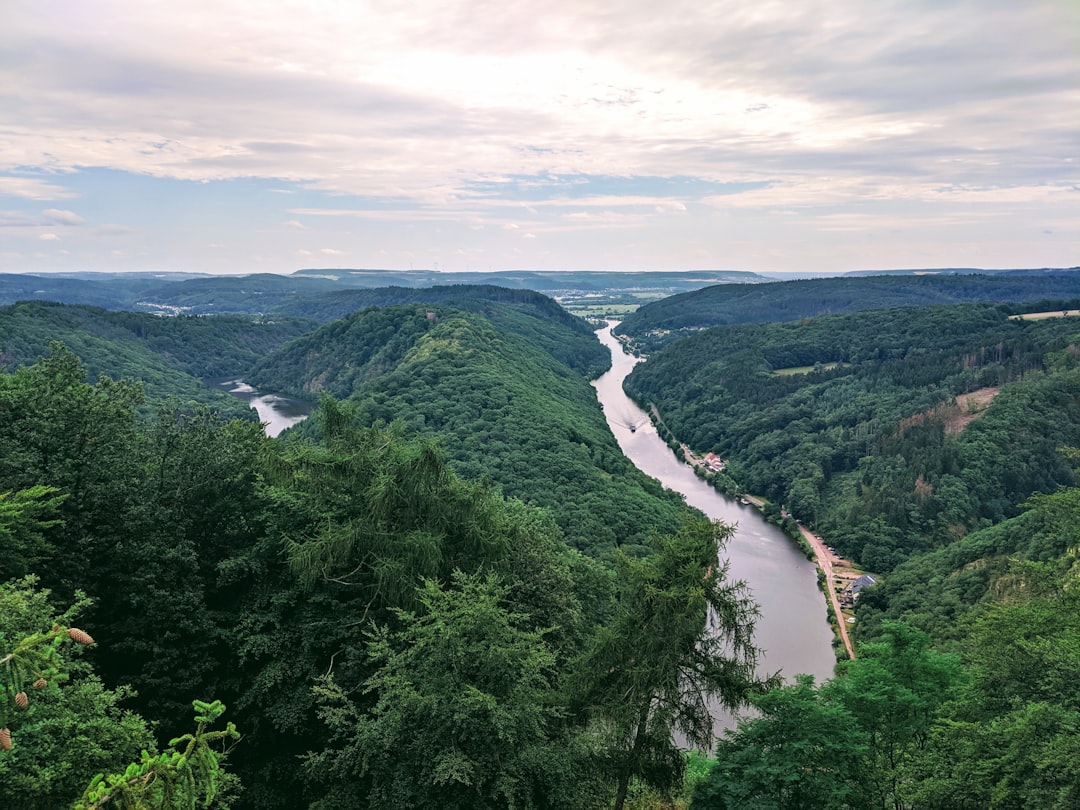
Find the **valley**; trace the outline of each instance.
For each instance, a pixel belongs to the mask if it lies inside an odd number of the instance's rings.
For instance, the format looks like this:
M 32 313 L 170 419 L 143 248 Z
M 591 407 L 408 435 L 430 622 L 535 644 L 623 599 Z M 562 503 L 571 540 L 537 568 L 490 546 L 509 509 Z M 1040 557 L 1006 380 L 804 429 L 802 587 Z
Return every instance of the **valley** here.
M 1014 316 L 1074 310 L 1069 273 L 935 280 L 934 298 L 959 296 L 978 303 L 888 304 L 928 292 L 922 281 L 824 280 L 797 283 L 804 302 L 850 294 L 858 313 L 792 310 L 791 282 L 757 283 L 751 299 L 738 282 L 703 288 L 702 302 L 725 300 L 710 317 L 747 322 L 663 327 L 668 298 L 646 301 L 613 330 L 586 323 L 544 293 L 491 285 L 341 289 L 341 280 L 178 279 L 154 284 L 191 284 L 171 305 L 209 314 L 169 315 L 37 300 L 0 307 L 0 506 L 2 633 L 27 643 L 4 654 L 26 665 L 5 675 L 4 688 L 35 701 L 24 672 L 52 672 L 44 715 L 3 710 L 13 749 L 0 754 L 0 797 L 28 791 L 52 807 L 81 791 L 80 774 L 119 767 L 139 749 L 158 750 L 150 724 L 179 734 L 191 723 L 191 699 L 219 699 L 244 736 L 227 758 L 206 761 L 243 789 L 236 807 L 363 806 L 375 795 L 397 807 L 508 790 L 583 810 L 599 810 L 618 794 L 691 804 L 696 791 L 754 791 L 752 773 L 735 767 L 780 743 L 829 750 L 831 790 L 906 807 L 960 790 L 989 797 L 996 782 L 962 775 L 971 762 L 950 736 L 976 730 L 980 756 L 1017 780 L 1016 795 L 1071 789 L 1070 767 L 1060 759 L 1077 708 L 1067 685 L 1075 673 L 1075 460 L 1080 444 L 1080 336 L 1071 318 Z M 71 778 L 46 786 L 26 764 L 63 722 L 121 730 L 63 750 Z M 995 753 L 1036 712 L 1049 719 L 1023 758 L 1008 763 Z M 60 646 L 76 605 L 95 640 L 85 661 Z M 577 303 L 609 316 L 625 309 L 611 275 Z M 468 760 L 473 776 L 449 793 L 432 768 L 451 752 Z M 793 539 L 804 530 L 820 538 L 823 578 Z M 860 567 L 830 582 L 829 546 Z M 85 300 L 106 295 L 90 277 L 64 290 Z M 263 434 L 270 413 L 276 398 L 297 408 Z M 918 720 L 888 714 L 896 699 L 919 706 Z M 1031 756 L 1055 763 L 1053 771 L 1024 777 Z M 869 573 L 856 596 L 843 589 L 861 570 Z M 61 653 L 38 660 L 29 651 L 46 642 Z M 490 706 L 498 709 L 506 739 L 492 733 Z M 275 313 L 249 311 L 261 291 Z M 826 593 L 841 623 L 829 627 Z M 129 293 L 147 301 L 145 278 Z M 650 740 L 645 760 L 633 740 Z

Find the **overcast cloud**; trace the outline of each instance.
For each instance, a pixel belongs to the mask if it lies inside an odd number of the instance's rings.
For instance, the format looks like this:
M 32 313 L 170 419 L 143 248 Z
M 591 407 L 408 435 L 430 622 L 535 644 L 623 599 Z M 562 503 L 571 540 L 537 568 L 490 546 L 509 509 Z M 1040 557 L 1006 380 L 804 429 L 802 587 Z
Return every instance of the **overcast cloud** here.
M 163 269 L 221 272 L 289 271 L 305 266 L 471 269 L 720 269 L 837 271 L 862 268 L 1074 266 L 1080 259 L 1080 6 L 1067 0 L 785 0 L 702 0 L 664 3 L 625 0 L 312 2 L 7 0 L 0 48 L 0 270 Z

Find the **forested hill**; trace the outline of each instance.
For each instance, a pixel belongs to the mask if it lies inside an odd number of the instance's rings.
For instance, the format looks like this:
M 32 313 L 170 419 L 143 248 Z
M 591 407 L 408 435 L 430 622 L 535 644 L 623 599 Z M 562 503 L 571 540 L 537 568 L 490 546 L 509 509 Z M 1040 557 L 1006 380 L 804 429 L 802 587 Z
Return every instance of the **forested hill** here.
M 175 396 L 188 401 L 211 403 L 237 416 L 248 411 L 237 400 L 205 386 L 200 378 L 241 375 L 274 348 L 311 330 L 313 322 L 295 318 L 261 322 L 239 317 L 207 318 L 186 317 L 163 318 L 144 313 L 110 311 L 96 307 L 66 305 L 47 302 L 24 302 L 0 309 L 0 367 L 10 371 L 50 354 L 50 343 L 60 341 L 81 359 L 92 379 L 100 375 L 140 381 L 149 401 Z
M 249 378 L 260 387 L 311 394 L 322 391 L 351 400 L 364 423 L 404 421 L 409 431 L 439 438 L 451 465 L 465 477 L 492 479 L 509 495 L 550 510 L 573 546 L 604 557 L 618 545 L 639 550 L 649 533 L 675 527 L 680 501 L 632 466 L 619 449 L 597 405 L 595 393 L 587 379 L 610 359 L 591 331 L 523 312 L 515 305 L 487 301 L 480 308 L 484 314 L 438 305 L 417 305 L 365 310 L 326 326 L 270 355 Z
M 585 373 L 598 372 L 610 364 L 607 352 L 599 348 L 590 326 L 582 319 L 569 313 L 551 298 L 531 290 L 519 290 L 490 285 L 454 285 L 418 289 L 401 287 L 343 290 L 296 302 L 289 310 L 292 314 L 324 321 L 336 320 L 363 309 L 411 304 L 441 304 L 476 313 L 507 330 L 528 338 L 546 351 L 555 355 Z
M 1080 298 L 1080 269 L 1050 273 L 943 275 L 899 275 L 860 277 L 838 277 L 759 284 L 732 284 L 713 286 L 663 299 L 646 305 L 625 317 L 616 331 L 632 338 L 643 350 L 651 351 L 700 329 L 728 324 L 795 321 L 803 318 L 901 306 L 983 302 L 1006 302 L 1013 303 Z
M 730 459 L 717 484 L 768 494 L 767 512 L 782 521 L 781 504 L 878 576 L 877 584 L 860 592 L 855 609 L 856 659 L 839 663 L 835 677 L 816 685 L 808 677 L 760 697 L 757 717 L 745 720 L 716 747 L 716 764 L 696 790 L 690 810 L 748 807 L 881 808 L 1074 808 L 1080 806 L 1080 692 L 1080 489 L 1075 488 L 1080 451 L 1080 318 L 1010 321 L 1003 308 L 985 304 L 892 309 L 778 324 L 715 327 L 663 348 L 634 370 L 627 387 L 645 401 L 654 401 L 676 437 Z
M 655 403 L 674 434 L 700 452 L 712 451 L 730 460 L 729 475 L 748 491 L 760 493 L 822 530 L 837 547 L 875 571 L 887 571 L 913 553 L 946 544 L 986 521 L 995 522 L 1009 515 L 1034 491 L 1049 491 L 1072 480 L 1070 468 L 1055 452 L 1059 446 L 1080 444 L 1080 369 L 1075 358 L 1080 324 L 1074 319 L 1014 320 L 992 305 L 959 305 L 948 307 L 903 308 L 816 319 L 796 324 L 769 324 L 716 327 L 671 345 L 634 370 L 625 386 L 642 403 Z M 959 404 L 958 395 L 988 389 L 971 404 Z M 977 420 L 970 420 L 994 392 L 998 394 Z

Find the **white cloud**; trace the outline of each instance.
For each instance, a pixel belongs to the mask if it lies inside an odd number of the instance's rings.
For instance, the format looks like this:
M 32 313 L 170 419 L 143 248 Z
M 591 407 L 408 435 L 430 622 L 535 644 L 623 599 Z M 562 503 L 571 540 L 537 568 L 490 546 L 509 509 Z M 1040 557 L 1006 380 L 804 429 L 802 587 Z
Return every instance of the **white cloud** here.
M 331 256 L 341 256 L 346 255 L 346 251 L 341 250 L 332 248 L 321 248 L 319 251 L 321 254 Z
M 787 0 L 670 0 L 662 14 L 647 0 L 552 0 L 542 10 L 527 0 L 415 2 L 283 0 L 256 8 L 243 0 L 198 0 L 166 5 L 125 0 L 51 0 L 48 4 L 18 3 L 5 11 L 6 56 L 0 66 L 0 195 L 32 200 L 69 200 L 79 193 L 64 186 L 67 174 L 96 166 L 137 175 L 198 181 L 262 179 L 271 195 L 293 195 L 294 209 L 273 219 L 281 230 L 303 230 L 308 217 L 352 217 L 356 228 L 415 225 L 394 249 L 432 238 L 447 224 L 495 232 L 502 239 L 518 224 L 527 238 L 560 229 L 650 227 L 649 239 L 670 241 L 668 255 L 697 256 L 686 237 L 687 220 L 709 232 L 730 211 L 771 218 L 778 210 L 832 214 L 835 207 L 904 202 L 912 223 L 932 221 L 939 206 L 979 205 L 1004 213 L 1030 209 L 1039 221 L 1079 214 L 1076 145 L 1080 140 L 1080 6 L 1056 0 L 899 0 L 792 3 Z M 768 186 L 732 195 L 661 197 L 629 193 L 529 198 L 527 177 L 570 178 L 576 175 L 683 177 L 722 183 L 770 182 Z M 79 214 L 53 208 L 27 227 L 83 224 Z M 483 199 L 469 192 L 480 178 L 505 185 Z M 767 256 L 783 235 L 776 234 L 743 257 Z M 328 194 L 350 196 L 334 208 L 318 208 Z M 143 221 L 81 205 L 104 219 Z M 763 218 L 746 230 L 764 232 Z
M 13 175 L 0 175 L 0 196 L 12 196 L 41 201 L 68 199 L 74 198 L 78 195 L 61 185 L 49 182 L 38 177 L 33 177 Z M 13 168 L 9 166 L 5 167 L 0 159 L 0 171 Z
M 60 241 L 61 237 L 55 233 L 47 232 L 39 235 L 38 239 L 42 241 Z
M 42 213 L 43 218 L 51 224 L 70 226 L 76 226 L 85 224 L 85 219 L 73 212 L 67 210 L 55 209 L 45 209 Z
M 648 3 L 558 2 L 537 16 L 533 3 L 507 2 L 495 13 L 480 3 L 348 4 L 280 2 L 254 16 L 245 2 L 204 2 L 172 6 L 166 15 L 153 5 L 117 0 L 96 11 L 70 0 L 58 3 L 70 23 L 60 27 L 33 6 L 13 13 L 12 42 L 21 43 L 10 63 L 14 71 L 46 48 L 54 58 L 8 82 L 10 130 L 5 151 L 8 163 L 63 168 L 98 165 L 189 179 L 260 176 L 312 181 L 321 189 L 385 194 L 397 190 L 415 198 L 480 171 L 502 174 L 540 171 L 716 175 L 755 158 L 787 166 L 842 150 L 870 156 L 887 173 L 893 143 L 945 149 L 979 140 L 1005 153 L 1028 140 L 1079 102 L 1067 24 L 1077 21 L 1064 4 L 873 4 L 842 2 L 802 7 L 776 2 L 677 3 L 662 16 Z M 1031 128 L 1017 131 L 1017 106 L 1023 107 Z

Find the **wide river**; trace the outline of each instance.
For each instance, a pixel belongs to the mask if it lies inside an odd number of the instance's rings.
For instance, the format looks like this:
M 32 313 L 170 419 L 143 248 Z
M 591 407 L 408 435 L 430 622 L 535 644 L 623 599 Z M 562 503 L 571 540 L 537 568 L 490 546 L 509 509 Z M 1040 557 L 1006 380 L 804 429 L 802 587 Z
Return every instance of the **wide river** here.
M 764 674 L 780 671 L 788 681 L 801 672 L 813 675 L 819 681 L 832 676 L 835 660 L 825 598 L 817 585 L 817 568 L 779 528 L 765 521 L 756 508 L 742 504 L 717 492 L 695 474 L 691 466 L 679 461 L 656 430 L 647 415 L 623 391 L 622 382 L 640 359 L 625 353 L 619 341 L 610 333 L 615 321 L 597 331 L 597 336 L 612 351 L 612 369 L 593 383 L 610 427 L 625 455 L 642 471 L 685 496 L 687 503 L 714 519 L 737 526 L 723 553 L 728 558 L 730 578 L 745 581 L 761 609 L 754 632 L 757 644 L 764 652 L 758 671 Z

